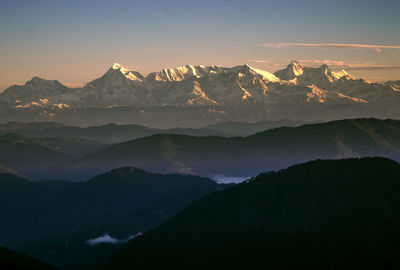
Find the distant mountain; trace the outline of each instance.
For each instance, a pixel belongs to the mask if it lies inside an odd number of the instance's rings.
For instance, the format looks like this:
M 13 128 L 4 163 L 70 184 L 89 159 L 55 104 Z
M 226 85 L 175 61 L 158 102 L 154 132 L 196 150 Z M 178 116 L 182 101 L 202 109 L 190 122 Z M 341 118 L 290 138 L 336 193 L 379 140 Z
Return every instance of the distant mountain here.
M 34 139 L 16 134 L 9 133 L 4 135 L 0 136 L 0 162 L 8 166 L 12 165 L 16 162 L 32 162 L 39 163 L 45 160 L 60 160 L 67 156 L 59 148 L 53 147 L 47 144 L 39 139 Z
M 2 222 L 0 222 L 0 245 L 23 251 L 30 255 L 65 269 L 94 269 L 105 258 L 117 249 L 125 240 L 110 242 L 102 241 L 102 236 L 107 235 L 112 239 L 129 239 L 138 233 L 148 231 L 174 215 L 191 202 L 213 191 L 224 189 L 228 185 L 220 185 L 209 179 L 195 176 L 153 174 L 131 167 L 126 167 L 112 170 L 97 176 L 85 182 L 75 183 L 58 180 L 54 180 L 35 182 L 10 174 L 0 174 L 0 214 Z M 92 239 L 98 239 L 98 245 L 91 245 L 88 241 Z
M 13 174 L 18 175 L 18 174 L 14 169 L 10 168 L 0 165 L 0 174 Z
M 11 133 L 0 136 L 0 164 L 14 169 L 25 175 L 35 178 L 42 178 L 39 176 L 51 176 L 51 170 L 64 170 L 68 171 L 69 169 L 64 167 L 70 160 L 98 151 L 106 146 L 100 143 L 83 139 L 69 138 L 34 138 Z
M 69 88 L 63 85 L 59 81 L 53 80 L 47 80 L 37 77 L 33 77 L 30 81 L 26 82 L 23 86 L 15 85 L 10 87 L 4 91 L 1 95 L 1 99 L 4 101 L 15 105 L 16 108 L 23 108 L 27 106 L 39 106 L 44 105 L 51 108 L 55 104 L 48 104 L 50 98 L 56 97 L 60 95 L 66 94 L 71 91 Z
M 24 254 L 14 252 L 0 246 L 0 268 L 6 270 L 53 270 L 57 269 L 57 268 L 45 263 L 38 260 L 30 257 Z
M 396 81 L 389 81 L 385 83 L 385 85 L 390 86 L 394 91 L 399 92 L 400 92 L 400 80 Z
M 165 132 L 170 134 L 159 134 L 111 145 L 106 145 L 83 139 L 67 138 L 35 138 L 13 134 L 0 135 L 0 164 L 14 169 L 21 174 L 34 180 L 47 179 L 59 179 L 84 180 L 106 170 L 118 167 L 131 166 L 140 167 L 154 172 L 178 173 L 204 175 L 216 179 L 223 177 L 247 177 L 268 170 L 280 169 L 298 163 L 319 158 L 331 159 L 351 157 L 381 156 L 400 161 L 400 122 L 395 120 L 361 119 L 353 119 L 298 126 L 299 122 L 284 121 L 280 124 L 294 127 L 285 127 L 267 130 L 247 137 L 230 137 L 206 136 L 208 132 L 213 133 L 237 132 L 241 136 L 277 123 L 265 122 L 249 124 L 243 123 L 224 123 L 199 130 L 181 129 L 172 129 Z M 102 127 L 91 127 L 82 129 L 74 127 L 62 126 L 60 128 L 56 127 L 45 127 L 42 134 L 56 134 L 63 132 L 65 136 L 74 136 L 78 134 L 116 141 L 140 133 L 141 127 L 110 125 Z M 41 124 L 17 124 L 19 130 L 40 137 Z M 187 132 L 203 136 L 174 135 Z
M 158 134 L 174 134 L 196 136 L 221 136 L 225 137 L 242 136 L 248 136 L 269 129 L 286 126 L 299 126 L 306 123 L 301 121 L 283 120 L 278 121 L 269 121 L 246 123 L 248 122 L 223 122 L 197 129 L 187 128 L 156 129 L 134 124 L 124 125 L 111 124 L 81 128 L 82 127 L 71 126 L 60 123 L 52 122 L 32 122 L 28 123 L 18 122 L 9 122 L 4 124 L 0 124 L 0 135 L 10 133 L 15 133 L 25 136 L 41 138 L 57 137 L 70 138 L 78 138 L 96 141 L 109 144 L 113 143 L 117 143 Z
M 177 215 L 154 230 L 132 240 L 109 259 L 102 269 L 383 269 L 396 269 L 400 267 L 399 255 L 400 231 L 400 165 L 393 161 L 381 158 L 365 158 L 330 161 L 313 161 L 276 172 L 264 173 L 246 182 L 223 191 L 214 193 L 191 204 Z
M 0 142 L 2 146 L 0 153 L 0 160 L 2 155 L 6 155 L 5 159 L 10 159 L 9 151 L 18 159 L 25 155 L 32 155 L 36 161 L 39 161 L 37 155 L 42 154 L 57 156 L 80 156 L 103 148 L 106 145 L 96 142 L 78 138 L 64 138 L 62 137 L 34 138 L 11 133 L 0 136 Z
M 353 76 L 352 76 L 343 70 L 336 72 L 330 70 L 328 66 L 324 64 L 317 68 L 313 67 L 303 67 L 302 64 L 297 61 L 291 61 L 288 66 L 284 69 L 275 72 L 274 75 L 281 79 L 281 80 L 292 81 L 300 85 L 307 85 L 315 83 L 321 86 L 329 86 L 329 84 L 340 81 L 360 80 Z
M 134 124 L 124 125 L 111 124 L 81 128 L 82 127 L 71 126 L 60 123 L 50 122 L 33 122 L 29 123 L 17 122 L 9 122 L 5 124 L 0 124 L 0 134 L 14 133 L 26 136 L 43 138 L 46 137 L 82 138 L 83 139 L 96 141 L 104 143 L 116 143 L 157 134 L 161 133 L 168 134 L 179 134 L 197 136 L 207 136 L 211 135 L 218 136 L 233 136 L 238 134 L 234 133 L 224 132 L 223 129 L 218 130 L 218 128 L 212 129 L 203 128 L 199 129 L 182 128 L 160 129 L 156 129 Z M 232 124 L 232 130 L 241 133 L 240 128 L 243 124 L 241 123 Z M 254 124 L 248 124 L 248 126 L 252 126 Z
M 380 156 L 391 158 L 400 161 L 400 121 L 390 120 L 364 119 L 355 119 L 353 120 L 343 120 L 317 124 L 310 124 L 297 127 L 286 127 L 269 130 L 251 136 L 227 138 L 219 137 L 197 137 L 178 135 L 167 135 L 161 134 L 113 145 L 91 155 L 80 161 L 88 171 L 92 170 L 97 171 L 101 168 L 116 167 L 132 164 L 151 171 L 172 171 L 190 173 L 209 176 L 221 175 L 230 176 L 245 176 L 254 175 L 266 170 L 280 169 L 294 164 L 319 158 L 332 159 L 353 157 Z
M 245 65 L 230 68 L 215 66 L 184 66 L 151 73 L 145 77 L 138 72 L 127 69 L 116 63 L 101 77 L 88 83 L 82 88 L 68 88 L 55 81 L 49 81 L 35 77 L 23 86 L 12 86 L 0 94 L 0 109 L 2 108 L 2 121 L 57 121 L 72 124 L 104 124 L 108 122 L 131 123 L 168 128 L 182 126 L 195 128 L 220 122 L 233 121 L 256 121 L 290 119 L 306 121 L 327 120 L 361 117 L 400 118 L 400 110 L 397 105 L 400 101 L 400 93 L 396 85 L 373 83 L 355 77 L 344 71 L 335 72 L 325 65 L 318 67 L 305 67 L 293 60 L 285 69 L 277 71 L 274 74 Z
M 206 130 L 210 130 L 222 132 L 228 134 L 232 134 L 238 136 L 247 136 L 264 131 L 271 129 L 283 127 L 295 127 L 307 124 L 307 122 L 299 121 L 295 121 L 286 119 L 286 120 L 273 121 L 269 121 L 253 122 L 252 123 L 246 122 L 225 122 L 207 126 L 205 128 Z

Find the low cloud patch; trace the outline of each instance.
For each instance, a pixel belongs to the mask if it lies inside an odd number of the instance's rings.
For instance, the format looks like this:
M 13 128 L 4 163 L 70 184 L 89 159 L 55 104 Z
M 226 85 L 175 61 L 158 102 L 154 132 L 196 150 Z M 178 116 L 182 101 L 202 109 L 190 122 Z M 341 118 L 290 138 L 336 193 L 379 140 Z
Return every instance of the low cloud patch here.
M 245 181 L 246 180 L 251 178 L 252 177 L 234 176 L 216 175 L 211 178 L 218 183 L 228 184 L 229 183 L 240 183 Z
M 127 238 L 119 239 L 113 237 L 108 234 L 105 234 L 96 238 L 90 239 L 85 242 L 87 244 L 91 246 L 96 246 L 102 244 L 122 244 L 127 242 L 138 236 L 142 235 L 142 233 L 141 232 L 137 232 L 139 233 L 133 235 L 129 235 Z

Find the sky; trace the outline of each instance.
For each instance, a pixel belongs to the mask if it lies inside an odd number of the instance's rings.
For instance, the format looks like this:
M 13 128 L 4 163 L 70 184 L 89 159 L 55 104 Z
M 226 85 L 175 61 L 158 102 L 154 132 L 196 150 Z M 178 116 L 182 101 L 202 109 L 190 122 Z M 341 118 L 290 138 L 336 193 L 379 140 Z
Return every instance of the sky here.
M 14 84 L 22 84 L 34 76 L 50 79 L 56 79 L 71 87 L 81 85 L 101 76 L 115 62 L 146 75 L 150 72 L 185 65 L 208 65 L 233 66 L 245 64 L 271 72 L 283 68 L 292 60 L 298 60 L 306 66 L 316 66 L 326 63 L 334 69 L 346 69 L 350 74 L 374 81 L 400 80 L 400 1 L 388 0 L 374 1 L 366 0 L 304 1 L 280 0 L 263 1 L 209 0 L 186 1 L 176 0 L 148 0 L 144 1 L 110 0 L 70 0 L 66 1 L 52 0 L 0 0 L 0 90 Z

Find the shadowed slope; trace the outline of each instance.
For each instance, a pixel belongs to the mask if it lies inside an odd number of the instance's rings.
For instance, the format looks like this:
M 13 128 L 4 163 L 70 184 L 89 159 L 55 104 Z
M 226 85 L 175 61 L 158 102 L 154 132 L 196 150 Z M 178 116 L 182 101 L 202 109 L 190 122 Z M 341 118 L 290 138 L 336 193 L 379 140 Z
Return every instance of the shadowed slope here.
M 107 234 L 119 239 L 126 239 L 139 232 L 145 232 L 160 224 L 181 210 L 189 203 L 211 192 L 225 188 L 227 185 L 219 185 L 210 179 L 196 176 L 154 174 L 132 167 L 126 167 L 113 170 L 102 174 L 82 183 L 75 183 L 58 180 L 35 182 L 10 174 L 0 174 L 0 244 L 15 249 L 22 250 L 32 256 L 66 269 L 93 269 L 105 258 L 118 248 L 119 243 L 107 245 L 89 246 L 86 241 Z
M 45 263 L 38 260 L 30 257 L 24 254 L 14 252 L 0 246 L 0 268 L 4 270 L 56 270 L 57 268 Z
M 104 265 L 103 269 L 276 269 L 398 269 L 400 262 L 399 256 L 400 230 L 400 165 L 393 161 L 381 158 L 365 158 L 331 161 L 314 161 L 299 165 L 277 172 L 261 174 L 250 181 L 235 186 L 224 191 L 214 193 L 193 203 L 176 216 L 154 230 L 129 242 Z

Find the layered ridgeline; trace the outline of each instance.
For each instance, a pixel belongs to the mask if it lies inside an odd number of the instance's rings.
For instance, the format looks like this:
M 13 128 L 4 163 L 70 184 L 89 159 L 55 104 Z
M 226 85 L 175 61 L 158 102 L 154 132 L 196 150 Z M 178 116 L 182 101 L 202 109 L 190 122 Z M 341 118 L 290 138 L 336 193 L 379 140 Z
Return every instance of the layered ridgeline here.
M 249 121 L 274 120 L 286 118 L 298 120 L 312 120 L 363 117 L 375 117 L 400 118 L 400 110 L 397 105 L 400 101 L 400 95 L 397 82 L 389 82 L 385 84 L 373 83 L 352 76 L 344 71 L 334 72 L 325 65 L 315 68 L 305 67 L 293 60 L 287 67 L 272 74 L 246 65 L 230 68 L 215 66 L 184 66 L 172 69 L 167 69 L 144 76 L 137 72 L 129 70 L 116 63 L 101 77 L 80 88 L 69 89 L 56 81 L 46 80 L 36 77 L 22 86 L 12 86 L 0 94 L 0 106 L 3 120 L 53 120 L 77 124 L 117 122 L 136 123 L 166 127 L 182 126 L 197 127 L 222 121 Z
M 353 120 L 342 120 L 319 124 L 311 124 L 292 128 L 286 127 L 269 130 L 249 136 L 228 138 L 218 137 L 195 137 L 179 135 L 165 135 L 161 134 L 113 145 L 90 155 L 81 161 L 88 170 L 132 164 L 148 170 L 162 172 L 180 172 L 211 176 L 248 176 L 255 175 L 263 171 L 279 169 L 298 163 L 320 158 L 327 159 L 332 159 L 353 157 L 380 156 L 391 158 L 400 161 L 400 121 L 369 119 L 355 119 Z
M 18 173 L 13 169 L 6 167 L 2 165 L 0 165 L 0 174 L 13 174 L 18 175 Z
M 249 181 L 210 195 L 193 203 L 177 215 L 156 229 L 129 242 L 109 260 L 101 269 L 398 269 L 400 265 L 399 253 L 400 229 L 400 165 L 393 161 L 380 158 L 366 158 L 332 161 L 315 161 L 291 167 L 282 171 L 261 174 Z
M 24 254 L 14 252 L 4 247 L 0 247 L 0 269 L 9 270 L 56 270 L 57 268 L 50 265 L 28 256 Z
M 0 174 L 0 245 L 24 252 L 35 257 L 64 269 L 93 269 L 121 245 L 134 237 L 153 228 L 174 215 L 191 202 L 211 192 L 225 188 L 225 185 L 220 185 L 209 179 L 195 176 L 170 175 L 152 174 L 136 168 L 128 167 L 113 170 L 95 177 L 85 182 L 79 184 L 60 180 L 33 182 L 13 174 Z M 2 259 L 0 250 L 0 266 Z
M 8 133 L 0 136 L 0 164 L 6 167 L 14 169 L 22 175 L 32 178 L 41 179 L 46 179 L 56 177 L 62 178 L 72 176 L 73 180 L 76 173 L 69 174 L 71 168 L 68 168 L 68 164 L 73 160 L 97 151 L 106 147 L 108 145 L 89 140 L 76 138 L 51 137 L 39 138 L 34 138 L 13 133 Z M 0 168 L 0 172 L 5 170 Z
M 4 135 L 8 133 L 12 133 L 32 137 L 44 138 L 52 137 L 79 138 L 96 141 L 104 143 L 116 143 L 157 134 L 175 134 L 197 136 L 222 136 L 226 137 L 241 136 L 248 136 L 269 129 L 286 126 L 291 127 L 299 126 L 306 123 L 301 121 L 283 120 L 278 121 L 271 121 L 253 122 L 249 123 L 245 122 L 224 122 L 195 129 L 191 128 L 182 128 L 156 129 L 134 124 L 121 125 L 115 124 L 110 124 L 97 126 L 83 127 L 72 126 L 54 122 L 33 122 L 29 123 L 17 122 L 9 122 L 4 124 L 0 124 L 0 135 Z
M 392 120 L 362 119 L 336 121 L 318 124 L 309 124 L 298 127 L 285 127 L 268 130 L 246 137 L 191 136 L 168 134 L 160 134 L 110 145 L 100 144 L 85 140 L 56 138 L 34 138 L 12 134 L 0 135 L 0 164 L 16 170 L 22 175 L 35 179 L 56 178 L 60 179 L 83 180 L 109 169 L 125 166 L 136 166 L 153 172 L 166 173 L 178 173 L 202 175 L 218 179 L 225 176 L 236 177 L 245 177 L 258 174 L 262 171 L 280 169 L 294 164 L 319 158 L 332 159 L 351 157 L 380 156 L 391 158 L 400 162 L 400 121 Z M 231 127 L 228 123 L 225 129 Z

